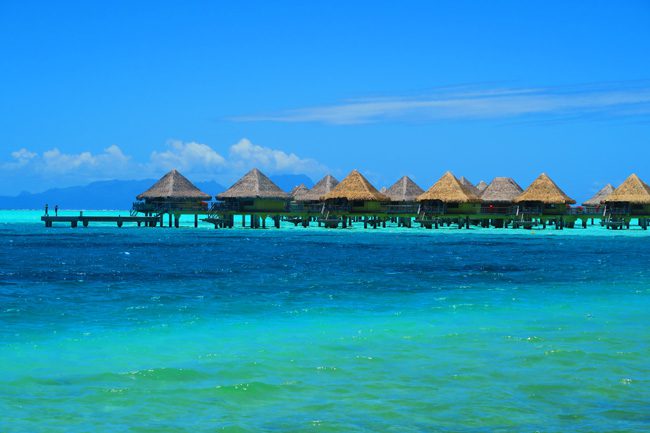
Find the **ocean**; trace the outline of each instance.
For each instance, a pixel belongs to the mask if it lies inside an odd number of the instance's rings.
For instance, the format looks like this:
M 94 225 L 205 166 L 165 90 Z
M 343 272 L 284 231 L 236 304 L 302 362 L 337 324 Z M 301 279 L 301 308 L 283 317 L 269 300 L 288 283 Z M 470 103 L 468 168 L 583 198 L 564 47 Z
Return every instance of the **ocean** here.
M 0 432 L 646 432 L 650 430 L 650 233 L 638 229 L 612 232 L 597 226 L 564 230 L 426 229 L 301 228 L 285 223 L 282 229 L 142 228 L 95 224 L 88 228 L 42 227 L 39 211 L 0 211 Z

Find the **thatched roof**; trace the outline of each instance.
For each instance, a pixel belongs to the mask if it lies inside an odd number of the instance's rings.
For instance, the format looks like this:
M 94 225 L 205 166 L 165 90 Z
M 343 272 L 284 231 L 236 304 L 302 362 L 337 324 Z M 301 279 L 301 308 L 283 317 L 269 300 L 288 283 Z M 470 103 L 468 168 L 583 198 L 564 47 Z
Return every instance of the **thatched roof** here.
M 575 200 L 569 197 L 555 184 L 553 180 L 544 173 L 542 173 L 527 189 L 514 200 L 515 203 L 524 202 L 541 202 L 545 204 L 576 204 Z
M 414 200 L 425 191 L 421 188 L 407 176 L 403 176 L 394 184 L 390 188 L 386 190 L 385 194 L 389 197 L 391 201 L 399 202 L 404 201 L 416 201 Z
M 245 175 L 226 191 L 217 195 L 217 199 L 238 198 L 263 198 L 288 199 L 288 194 L 283 191 L 265 175 L 257 169 L 255 167 Z
M 304 183 L 294 187 L 290 192 L 289 195 L 291 198 L 295 198 L 296 195 L 300 193 L 304 193 L 309 191 L 309 190 Z
M 481 193 L 488 187 L 488 185 L 485 181 L 481 180 L 476 186 L 476 187 L 480 194 Z
M 136 197 L 138 200 L 149 199 L 184 199 L 211 200 L 211 196 L 201 191 L 179 172 L 175 168 L 165 175 L 150 188 Z
M 632 174 L 605 199 L 605 203 L 623 202 L 635 204 L 650 204 L 650 187 L 635 174 Z
M 517 197 L 524 191 L 512 178 L 504 177 L 495 177 L 492 181 L 481 194 L 480 198 L 483 202 L 492 203 L 512 203 L 516 197 Z
M 608 196 L 614 191 L 614 187 L 610 184 L 606 184 L 603 188 L 598 191 L 593 197 L 583 203 L 584 206 L 597 206 L 603 203 Z
M 310 190 L 297 192 L 293 198 L 297 201 L 303 202 L 312 201 L 320 201 L 322 196 L 328 193 L 336 187 L 340 183 L 337 179 L 330 175 L 327 175 L 314 185 Z
M 471 191 L 477 196 L 480 196 L 480 192 L 476 186 L 475 187 L 473 183 L 463 176 L 462 175 L 459 179 L 460 183 L 465 187 Z
M 432 186 L 424 193 L 417 197 L 417 201 L 438 200 L 447 203 L 476 203 L 480 202 L 480 198 L 473 192 L 464 186 L 452 173 L 448 171 Z
M 349 201 L 357 200 L 370 201 L 389 201 L 390 199 L 385 195 L 381 193 L 360 173 L 356 170 L 354 170 L 331 191 L 322 197 L 323 200 L 338 199 L 346 199 Z

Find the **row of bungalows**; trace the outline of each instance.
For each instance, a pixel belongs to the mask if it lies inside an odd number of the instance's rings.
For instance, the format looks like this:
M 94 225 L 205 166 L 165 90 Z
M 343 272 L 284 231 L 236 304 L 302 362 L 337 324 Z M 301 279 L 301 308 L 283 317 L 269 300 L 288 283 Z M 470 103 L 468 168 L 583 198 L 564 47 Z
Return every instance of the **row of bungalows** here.
M 207 214 L 206 221 L 214 223 L 216 227 L 233 227 L 235 215 L 241 215 L 243 225 L 247 225 L 247 216 L 251 227 L 265 227 L 266 219 L 271 217 L 278 228 L 282 218 L 307 226 L 315 220 L 329 227 L 345 226 L 360 220 L 375 227 L 388 221 L 397 222 L 399 226 L 411 227 L 413 220 L 428 228 L 454 223 L 461 227 L 468 227 L 472 224 L 499 227 L 530 227 L 551 224 L 559 228 L 572 227 L 578 218 L 586 227 L 587 216 L 599 216 L 612 228 L 628 226 L 630 219 L 637 216 L 642 227 L 646 228 L 650 214 L 650 187 L 633 174 L 616 189 L 609 184 L 579 208 L 570 207 L 576 203 L 543 172 L 525 191 L 512 178 L 496 177 L 488 184 L 482 181 L 475 186 L 465 178 L 457 178 L 449 171 L 425 191 L 406 175 L 389 188 L 379 192 L 359 171 L 354 170 L 339 183 L 332 175 L 325 176 L 310 189 L 301 184 L 287 194 L 258 169 L 253 169 L 225 191 L 216 196 L 217 202 L 208 207 L 211 196 L 201 191 L 176 170 L 172 170 L 149 189 L 136 197 L 141 201 L 134 204 L 134 211 L 156 216 L 169 215 L 169 224 L 178 226 L 180 215 L 193 214 L 197 225 L 199 214 Z

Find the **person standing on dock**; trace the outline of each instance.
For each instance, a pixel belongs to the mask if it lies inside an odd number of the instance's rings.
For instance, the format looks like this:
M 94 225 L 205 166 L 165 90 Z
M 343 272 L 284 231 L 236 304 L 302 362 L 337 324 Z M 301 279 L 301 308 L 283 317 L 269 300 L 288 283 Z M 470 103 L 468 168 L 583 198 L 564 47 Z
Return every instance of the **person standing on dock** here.
M 49 214 L 48 210 L 49 208 L 48 204 L 45 204 L 45 216 L 48 216 Z
M 55 216 L 58 216 L 58 205 L 55 205 Z

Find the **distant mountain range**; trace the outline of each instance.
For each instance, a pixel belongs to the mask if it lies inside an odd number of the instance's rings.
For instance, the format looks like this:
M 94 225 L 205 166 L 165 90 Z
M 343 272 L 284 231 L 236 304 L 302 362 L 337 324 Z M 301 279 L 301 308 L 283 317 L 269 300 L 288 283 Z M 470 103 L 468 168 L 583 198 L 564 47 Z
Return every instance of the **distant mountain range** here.
M 46 203 L 52 208 L 56 205 L 61 209 L 130 209 L 138 194 L 142 193 L 155 183 L 156 179 L 146 179 L 144 180 L 115 180 L 94 182 L 87 185 L 52 189 L 39 193 L 32 193 L 24 192 L 16 196 L 0 196 L 0 209 L 42 209 Z M 305 175 L 277 175 L 269 177 L 282 189 L 289 192 L 294 186 L 304 183 L 310 189 L 313 185 L 313 181 Z M 213 181 L 194 182 L 199 189 L 213 196 L 226 190 L 225 186 Z

